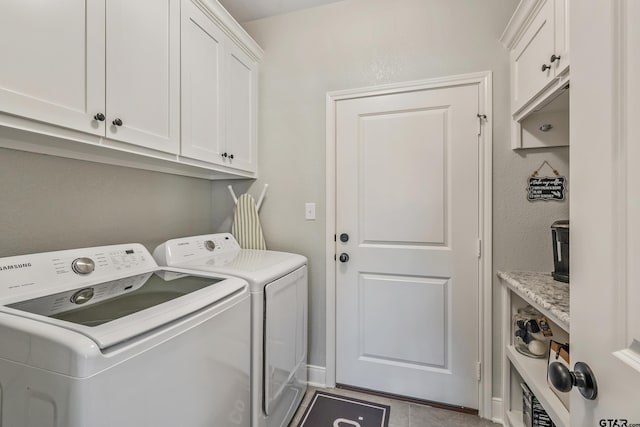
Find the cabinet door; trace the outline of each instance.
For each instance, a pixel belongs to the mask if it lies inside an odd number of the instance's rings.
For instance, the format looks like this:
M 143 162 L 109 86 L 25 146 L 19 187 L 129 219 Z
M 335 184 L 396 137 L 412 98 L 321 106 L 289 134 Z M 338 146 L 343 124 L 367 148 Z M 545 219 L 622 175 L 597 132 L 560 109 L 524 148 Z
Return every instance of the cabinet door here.
M 554 68 L 549 61 L 551 56 L 554 52 L 554 0 L 547 0 L 525 31 L 522 37 L 511 53 L 512 57 L 513 86 L 512 91 L 512 113 L 516 113 L 529 101 L 552 83 L 555 77 Z M 550 65 L 548 69 L 542 70 L 543 64 Z
M 226 150 L 229 154 L 227 165 L 234 168 L 255 172 L 257 168 L 257 75 L 258 65 L 252 59 L 239 48 L 231 42 L 227 44 L 225 84 L 226 88 L 225 101 L 226 105 L 225 116 L 225 130 Z
M 106 89 L 107 137 L 113 139 L 171 153 L 179 153 L 180 100 L 180 59 L 179 55 L 180 41 L 180 0 L 108 0 L 106 10 Z M 120 125 L 112 124 L 118 120 L 122 121 Z
M 223 164 L 224 136 L 223 127 L 222 82 L 225 36 L 209 17 L 190 0 L 182 0 L 182 76 L 182 128 L 181 154 L 187 157 L 212 163 Z
M 2 61 L 0 68 L 0 110 L 3 112 L 94 134 L 104 134 L 104 123 L 93 119 L 97 113 L 104 113 L 104 40 L 105 36 L 104 25 L 105 0 L 61 0 L 50 2 L 27 0 L 3 0 L 0 15 L 0 57 Z
M 555 55 L 560 56 L 560 59 L 555 62 L 555 74 L 557 76 L 563 73 L 568 69 L 570 61 L 569 52 L 569 34 L 570 30 L 569 13 L 569 0 L 555 0 L 555 13 L 554 17 L 555 21 Z

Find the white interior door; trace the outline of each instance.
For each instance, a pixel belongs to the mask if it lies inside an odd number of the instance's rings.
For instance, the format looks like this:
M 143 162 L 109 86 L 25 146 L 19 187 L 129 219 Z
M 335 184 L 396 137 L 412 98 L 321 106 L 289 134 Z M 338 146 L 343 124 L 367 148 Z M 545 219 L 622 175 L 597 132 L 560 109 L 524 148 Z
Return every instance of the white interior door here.
M 478 408 L 478 357 L 479 239 L 478 85 L 462 85 L 365 97 L 338 101 L 336 108 L 336 207 L 337 253 L 350 256 L 336 263 L 336 383 L 473 408 Z M 342 233 L 348 235 L 348 242 L 341 241 Z
M 640 19 L 640 3 L 634 0 L 616 0 L 611 2 L 589 1 L 571 1 L 571 43 L 572 49 L 571 80 L 571 250 L 571 363 L 584 362 L 590 366 L 597 380 L 598 394 L 595 400 L 585 400 L 575 386 L 571 393 L 571 425 L 575 427 L 640 425 L 640 312 L 640 201 L 638 186 L 640 182 L 640 121 L 640 28 L 637 24 Z

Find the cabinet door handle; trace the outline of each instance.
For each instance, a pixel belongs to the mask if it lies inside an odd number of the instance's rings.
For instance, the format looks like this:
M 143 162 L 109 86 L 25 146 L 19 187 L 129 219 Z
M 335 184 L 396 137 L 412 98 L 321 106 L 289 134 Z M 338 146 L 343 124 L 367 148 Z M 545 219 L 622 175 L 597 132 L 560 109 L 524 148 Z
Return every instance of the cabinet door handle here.
M 113 120 L 112 124 L 115 126 L 122 126 L 123 124 L 122 120 L 119 118 L 115 118 L 117 119 Z
M 551 69 L 551 66 L 546 64 L 543 64 L 541 68 L 541 71 L 544 72 Z
M 556 60 L 560 60 L 561 56 L 558 56 L 554 54 L 550 57 L 550 62 L 552 63 L 556 61 Z
M 229 155 L 229 159 L 232 159 L 230 160 L 234 159 L 234 155 L 232 154 L 231 154 Z
M 225 152 L 221 154 L 221 157 L 226 158 L 228 157 L 228 154 Z
M 106 116 L 102 113 L 97 113 L 97 114 L 93 116 L 94 120 L 102 122 L 105 121 Z

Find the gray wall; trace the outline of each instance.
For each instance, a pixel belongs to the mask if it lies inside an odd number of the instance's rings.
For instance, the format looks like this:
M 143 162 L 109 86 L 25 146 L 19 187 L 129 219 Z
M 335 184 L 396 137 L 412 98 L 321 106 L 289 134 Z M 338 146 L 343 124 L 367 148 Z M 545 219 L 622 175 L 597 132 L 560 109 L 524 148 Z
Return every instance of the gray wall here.
M 259 108 L 260 178 L 248 191 L 258 197 L 264 182 L 271 185 L 261 215 L 268 247 L 302 253 L 310 259 L 310 364 L 325 365 L 325 189 L 325 92 L 373 85 L 488 70 L 494 72 L 494 256 L 496 269 L 516 269 L 549 270 L 551 261 L 548 227 L 555 218 L 568 218 L 568 207 L 564 204 L 528 203 L 525 199 L 525 179 L 544 158 L 568 176 L 568 149 L 559 149 L 518 154 L 510 150 L 508 114 L 509 89 L 508 54 L 498 40 L 516 5 L 516 0 L 347 0 L 321 7 L 245 23 L 244 27 L 266 51 L 260 72 L 260 104 Z M 496 322 L 494 350 L 494 395 L 500 395 L 500 331 Z M 318 220 L 304 221 L 304 202 L 317 202 Z M 214 209 L 214 228 L 227 226 L 228 208 Z M 495 292 L 494 321 L 500 320 L 498 284 L 494 284 Z M 227 190 L 220 184 L 215 197 Z
M 212 204 L 211 185 L 209 181 L 30 153 L 0 148 L 0 183 L 2 190 L 0 205 L 0 256 L 9 256 L 21 254 L 119 243 L 140 242 L 151 250 L 158 244 L 170 238 L 210 232 Z M 7 129 L 0 129 L 1 139 Z
M 261 179 L 252 185 L 250 181 L 214 182 L 60 158 L 0 149 L 0 182 L 3 190 L 0 205 L 0 256 L 124 242 L 141 242 L 151 249 L 166 239 L 229 229 L 232 204 L 225 185 L 231 183 L 238 194 L 248 191 L 258 197 L 264 183 L 271 184 L 261 214 L 266 239 L 270 248 L 302 253 L 310 259 L 310 364 L 325 366 L 325 247 L 324 237 L 325 161 L 325 96 L 328 91 L 487 70 L 494 71 L 494 264 L 497 269 L 551 270 L 549 226 L 554 219 L 568 217 L 568 204 L 527 203 L 524 196 L 525 178 L 545 159 L 568 177 L 568 149 L 516 152 L 509 150 L 507 53 L 498 40 L 517 0 L 347 0 L 318 8 L 248 23 L 244 26 L 266 51 L 260 74 L 259 161 Z M 494 395 L 499 395 L 499 330 L 496 322 L 494 349 Z M 317 221 L 304 221 L 304 202 L 317 202 Z M 499 302 L 496 291 L 494 319 L 499 321 Z

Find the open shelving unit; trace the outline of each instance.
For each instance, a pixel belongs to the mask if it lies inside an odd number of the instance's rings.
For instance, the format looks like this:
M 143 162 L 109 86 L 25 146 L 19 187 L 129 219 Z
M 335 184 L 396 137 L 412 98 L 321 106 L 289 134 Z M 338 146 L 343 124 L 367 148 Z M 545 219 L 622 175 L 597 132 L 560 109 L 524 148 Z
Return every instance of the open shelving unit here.
M 547 358 L 538 359 L 525 356 L 518 352 L 513 345 L 512 316 L 518 308 L 527 305 L 531 305 L 543 314 L 549 320 L 556 341 L 569 342 L 569 327 L 568 314 L 544 297 L 544 292 L 536 293 L 536 285 L 529 286 L 525 283 L 517 283 L 509 273 L 498 273 L 502 283 L 503 301 L 503 340 L 505 344 L 503 362 L 503 382 L 504 408 L 503 421 L 505 426 L 516 427 L 524 427 L 522 407 L 522 392 L 520 386 L 521 381 L 526 383 L 557 427 L 570 427 L 570 412 L 552 390 L 547 382 Z M 558 291 L 561 295 L 565 290 L 568 301 L 568 285 L 558 283 Z

